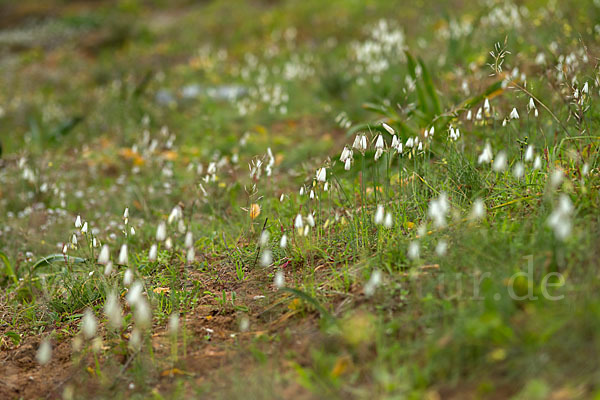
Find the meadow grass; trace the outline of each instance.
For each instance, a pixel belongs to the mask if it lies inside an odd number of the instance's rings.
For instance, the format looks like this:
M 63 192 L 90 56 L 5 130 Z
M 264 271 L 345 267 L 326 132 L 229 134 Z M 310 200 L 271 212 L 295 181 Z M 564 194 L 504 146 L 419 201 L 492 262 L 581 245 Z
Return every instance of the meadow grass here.
M 0 33 L 4 56 L 0 98 L 1 143 L 0 174 L 0 344 L 7 373 L 0 380 L 0 394 L 6 398 L 280 398 L 474 398 L 563 399 L 600 397 L 599 375 L 598 215 L 598 49 L 600 6 L 596 1 L 439 3 L 282 1 L 149 2 L 128 0 L 78 6 L 53 0 L 54 12 L 34 1 L 7 5 L 15 20 Z

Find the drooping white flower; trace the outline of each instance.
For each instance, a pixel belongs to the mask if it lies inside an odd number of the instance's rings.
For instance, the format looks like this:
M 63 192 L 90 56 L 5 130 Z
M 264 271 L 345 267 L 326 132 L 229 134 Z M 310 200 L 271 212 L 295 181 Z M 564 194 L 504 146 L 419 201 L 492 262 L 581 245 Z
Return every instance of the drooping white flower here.
M 113 263 L 110 261 L 108 261 L 105 266 L 104 271 L 105 272 L 103 272 L 105 276 L 109 276 L 112 272 L 113 268 Z
M 526 150 L 525 154 L 524 159 L 526 162 L 531 162 L 529 161 L 533 160 L 534 153 L 534 149 L 533 145 L 529 145 Z
M 364 289 L 365 296 L 370 297 L 374 294 L 376 289 L 381 283 L 382 278 L 382 274 L 380 270 L 376 269 L 372 272 L 368 282 L 365 284 Z
M 479 155 L 478 160 L 478 164 L 482 164 L 483 163 L 488 164 L 492 161 L 493 155 L 491 145 L 487 142 L 481 154 Z
M 476 116 L 476 120 L 482 120 L 483 116 L 482 109 L 481 106 L 477 111 Z
M 176 335 L 179 329 L 179 315 L 176 313 L 172 313 L 169 318 L 168 327 L 168 331 L 171 336 Z
M 149 252 L 148 260 L 152 262 L 157 260 L 157 244 L 153 244 L 150 249 Z
M 80 216 L 81 215 L 77 215 L 75 222 L 75 227 L 78 229 L 82 227 L 82 220 Z
M 193 247 L 189 247 L 187 251 L 187 263 L 189 264 L 193 264 L 195 260 L 195 251 Z
M 433 220 L 435 226 L 439 228 L 446 226 L 446 216 L 449 210 L 449 205 L 447 200 L 447 196 L 443 191 L 437 198 L 430 201 L 428 213 L 429 217 Z
M 52 354 L 52 347 L 49 339 L 43 339 L 40 344 L 40 345 L 36 354 L 36 358 L 37 362 L 41 365 L 45 365 L 46 364 L 51 360 Z
M 286 234 L 283 234 L 280 241 L 280 247 L 282 248 L 286 248 L 287 246 L 287 241 L 288 239 Z
M 297 214 L 297 215 L 295 218 L 294 224 L 295 228 L 299 229 L 303 228 L 303 219 L 301 214 Z
M 309 198 L 311 199 L 314 199 L 315 197 L 314 191 L 311 189 L 309 194 Z
M 182 218 L 183 214 L 183 213 L 180 206 L 178 205 L 177 205 L 172 209 L 167 222 L 170 224 L 177 221 Z
M 553 188 L 557 188 L 562 182 L 564 177 L 564 173 L 563 172 L 560 168 L 556 168 L 551 173 L 549 182 L 551 187 Z
M 85 338 L 90 339 L 94 337 L 96 333 L 97 327 L 97 321 L 95 316 L 91 310 L 87 308 L 84 313 L 82 320 L 82 325 L 81 329 L 83 334 Z
M 127 265 L 128 263 L 128 253 L 127 244 L 123 244 L 120 249 L 118 260 L 118 263 L 121 265 Z
M 133 273 L 131 269 L 127 269 L 124 274 L 123 281 L 124 286 L 130 286 L 133 280 Z
M 535 170 L 540 170 L 542 165 L 541 158 L 538 154 L 538 156 L 536 156 L 534 161 L 533 168 Z
M 352 159 L 353 155 L 353 153 L 351 149 L 346 146 L 345 146 L 342 152 L 340 157 L 340 161 L 345 162 L 349 159 Z
M 395 135 L 395 132 L 393 128 L 384 122 L 383 121 L 382 126 L 390 135 Z
M 259 243 L 259 245 L 262 247 L 266 246 L 268 243 L 269 237 L 270 235 L 268 231 L 267 230 L 263 230 L 260 236 Z
M 379 225 L 383 223 L 385 210 L 384 209 L 383 205 L 378 205 L 376 211 L 374 218 L 374 221 L 376 225 Z
M 110 254 L 108 245 L 103 245 L 99 254 L 97 262 L 100 264 L 105 265 L 109 262 Z
M 265 249 L 262 253 L 261 255 L 260 262 L 261 266 L 265 267 L 269 266 L 272 262 L 272 254 L 270 250 L 269 249 Z
M 191 231 L 188 231 L 185 236 L 184 245 L 187 249 L 188 248 L 192 247 L 194 243 L 193 239 L 193 235 Z
M 306 219 L 308 224 L 312 229 L 315 225 L 315 221 L 312 213 L 308 213 Z
M 88 222 L 84 222 L 83 227 L 82 225 L 81 231 L 83 234 L 87 234 L 88 232 Z
M 380 157 L 381 157 L 383 153 L 383 149 L 381 148 L 377 148 L 375 153 L 374 160 L 377 161 L 378 161 Z
M 123 219 L 128 219 L 129 217 L 129 208 L 127 208 L 129 207 L 125 208 L 123 215 Z
M 347 171 L 351 169 L 351 161 L 352 161 L 349 157 L 345 162 L 344 169 Z
M 388 229 L 392 227 L 393 223 L 392 214 L 389 212 L 387 212 L 385 217 L 383 225 L 384 225 L 384 227 Z
M 418 242 L 416 241 L 412 241 L 409 245 L 407 255 L 411 260 L 415 260 L 419 258 L 420 254 L 420 247 Z
M 164 221 L 161 221 L 158 226 L 157 228 L 156 235 L 156 240 L 159 242 L 165 241 L 167 233 L 166 224 Z
M 326 169 L 322 167 L 323 168 L 319 168 L 316 173 L 316 180 L 319 182 L 326 182 Z
M 535 110 L 536 108 L 536 106 L 533 98 L 530 98 L 529 102 L 527 107 L 528 111 Z
M 323 189 L 326 193 L 327 192 L 329 188 L 329 182 L 325 182 Z
M 496 156 L 493 163 L 492 168 L 494 171 L 499 172 L 503 171 L 506 167 L 507 159 L 506 153 L 504 151 L 500 151 Z
M 486 212 L 485 205 L 485 204 L 482 199 L 476 199 L 473 204 L 469 217 L 472 220 L 479 220 L 485 217 Z
M 467 121 L 471 121 L 472 119 L 472 110 L 469 109 L 467 113 L 466 118 Z
M 561 194 L 557 205 L 547 220 L 547 224 L 552 228 L 557 239 L 564 241 L 570 235 L 572 228 L 571 216 L 574 208 L 570 198 L 565 194 Z
M 384 141 L 383 136 L 380 134 L 379 134 L 376 139 L 375 148 L 378 149 L 383 149 L 385 144 Z
M 165 241 L 165 247 L 167 250 L 171 250 L 173 247 L 173 242 L 171 238 L 172 237 L 168 237 Z
M 435 250 L 437 255 L 441 257 L 445 256 L 447 251 L 447 246 L 448 248 L 447 242 L 443 240 L 440 240 L 436 246 L 436 248 Z
M 513 169 L 513 176 L 517 179 L 519 179 L 523 177 L 524 173 L 524 167 L 523 163 L 519 162 L 516 162 Z
M 119 329 L 122 324 L 122 313 L 118 298 L 114 292 L 110 292 L 107 297 L 104 307 L 104 311 L 107 317 L 108 322 L 109 326 L 113 329 Z
M 352 147 L 358 150 L 358 151 L 363 152 L 367 149 L 367 142 L 365 134 L 359 133 L 355 138 L 354 142 Z
M 517 109 L 515 108 L 513 108 L 509 116 L 512 119 L 519 119 L 519 115 Z
M 75 247 L 76 247 L 78 243 L 77 236 L 74 234 L 73 233 L 71 240 L 71 244 Z
M 280 270 L 276 272 L 274 279 L 274 286 L 278 289 L 280 289 L 284 287 L 285 285 L 285 276 L 283 272 L 283 271 Z
M 490 114 L 491 108 L 490 103 L 488 98 L 485 98 L 484 104 L 483 106 L 484 112 L 488 115 Z

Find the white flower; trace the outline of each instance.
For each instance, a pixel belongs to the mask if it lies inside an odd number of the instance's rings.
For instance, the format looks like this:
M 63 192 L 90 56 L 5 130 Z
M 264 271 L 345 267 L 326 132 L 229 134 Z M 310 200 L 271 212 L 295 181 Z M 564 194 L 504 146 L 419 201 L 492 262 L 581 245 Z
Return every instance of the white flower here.
M 152 262 L 157 260 L 157 244 L 153 244 L 150 249 L 149 252 L 148 260 Z
M 483 116 L 482 115 L 482 108 L 480 107 L 477 112 L 476 115 L 476 120 L 482 120 Z
M 447 251 L 447 242 L 443 240 L 440 240 L 436 246 L 436 248 L 435 250 L 437 255 L 441 257 L 445 256 L 445 255 Z
M 168 330 L 171 335 L 176 335 L 179 329 L 179 315 L 176 313 L 172 313 L 169 318 L 168 326 Z
M 83 234 L 87 234 L 88 230 L 88 222 L 85 222 L 82 227 L 81 230 L 81 231 Z
M 313 216 L 312 213 L 308 213 L 307 218 L 306 216 L 307 222 L 308 224 L 311 228 L 315 226 L 315 221 Z
M 299 195 L 302 196 L 304 195 L 305 191 L 304 186 L 302 186 L 299 191 Z
M 327 192 L 329 188 L 329 182 L 325 182 L 323 189 L 326 193 Z
M 428 212 L 429 217 L 433 220 L 435 226 L 439 228 L 446 226 L 446 216 L 449 210 L 449 205 L 447 200 L 447 196 L 443 191 L 437 199 L 431 199 Z
M 375 147 L 377 149 L 383 149 L 384 147 L 384 143 L 383 136 L 380 134 L 379 134 L 376 140 Z
M 82 226 L 82 220 L 80 216 L 81 215 L 77 215 L 75 223 L 75 227 L 77 228 L 81 228 Z
M 382 123 L 382 127 L 389 133 L 392 135 L 396 134 L 395 133 L 394 129 L 392 127 L 385 123 Z
M 346 146 L 345 146 L 342 152 L 340 157 L 340 161 L 345 162 L 349 159 L 352 159 L 353 155 L 353 153 L 351 149 Z
M 107 317 L 110 328 L 116 329 L 120 328 L 122 324 L 122 314 L 120 305 L 118 299 L 117 295 L 113 292 L 108 294 L 104 307 L 104 311 Z
M 529 102 L 527 107 L 528 111 L 535 110 L 536 108 L 536 106 L 533 98 L 530 98 Z
M 490 144 L 486 142 L 484 149 L 478 158 L 478 164 L 482 164 L 483 163 L 487 164 L 490 163 L 493 157 L 492 149 Z
M 43 339 L 40 344 L 40 345 L 36 354 L 36 358 L 37 362 L 41 365 L 45 365 L 46 364 L 51 360 L 52 352 L 52 347 L 49 339 Z
M 541 165 L 542 165 L 541 161 L 541 157 L 539 155 L 537 156 L 536 156 L 534 161 L 533 168 L 534 170 L 538 170 L 541 169 Z
M 585 94 L 588 94 L 589 90 L 589 86 L 587 80 L 584 84 L 584 85 L 581 92 Z
M 110 261 L 108 261 L 105 266 L 104 270 L 104 274 L 105 276 L 109 276 L 112 272 L 113 267 L 113 263 Z
M 295 219 L 294 224 L 295 228 L 299 229 L 303 228 L 303 220 L 301 214 L 297 214 L 296 218 Z
M 163 221 L 161 221 L 158 226 L 157 228 L 156 235 L 156 240 L 159 242 L 165 241 L 167 233 L 166 230 L 166 223 Z
M 351 160 L 352 162 L 351 158 L 347 158 L 345 162 L 344 169 L 347 171 L 351 169 Z
M 129 207 L 125 208 L 123 215 L 123 219 L 128 219 L 129 217 L 129 208 L 127 208 Z
M 170 224 L 177 221 L 182 218 L 183 214 L 181 207 L 180 208 L 177 204 L 172 210 L 168 218 L 168 223 Z
M 574 208 L 570 199 L 566 194 L 560 194 L 558 205 L 557 205 L 549 217 L 547 223 L 554 231 L 556 238 L 563 241 L 569 236 L 572 228 L 571 216 Z
M 409 244 L 408 251 L 407 256 L 408 254 L 409 259 L 414 260 L 418 259 L 420 254 L 419 243 L 416 241 L 414 241 Z
M 286 248 L 287 246 L 287 241 L 288 239 L 286 234 L 284 234 L 281 238 L 280 243 L 280 247 L 282 248 Z
M 390 228 L 392 227 L 393 223 L 392 214 L 389 212 L 387 212 L 384 221 L 384 227 L 389 229 Z
M 356 136 L 352 147 L 356 149 L 361 152 L 364 152 L 367 148 L 367 143 L 366 136 L 361 133 Z
M 130 305 L 134 305 L 140 301 L 142 297 L 141 298 L 143 291 L 143 285 L 139 280 L 133 283 L 133 284 L 128 291 L 126 296 L 126 300 Z
M 530 162 L 533 158 L 534 154 L 534 147 L 531 145 L 529 145 L 526 150 L 525 154 L 524 159 L 526 162 Z
M 467 121 L 471 121 L 472 119 L 472 111 L 469 109 L 467 113 L 466 118 Z
M 187 249 L 188 248 L 192 247 L 194 243 L 193 239 L 193 235 L 191 231 L 188 231 L 185 236 L 184 245 Z
M 550 178 L 550 184 L 552 188 L 556 188 L 557 187 L 561 184 L 564 177 L 563 171 L 559 168 L 557 168 L 552 171 Z
M 485 112 L 485 113 L 489 115 L 491 108 L 490 103 L 488 98 L 485 98 L 485 99 L 484 103 L 483 108 Z
M 269 249 L 265 249 L 262 253 L 260 260 L 260 262 L 261 266 L 265 267 L 269 266 L 272 262 L 272 254 L 270 250 Z
M 375 293 L 376 288 L 380 285 L 382 278 L 382 274 L 380 270 L 376 269 L 372 272 L 370 279 L 369 280 L 365 285 L 364 290 L 365 296 L 370 297 Z
M 100 264 L 106 265 L 109 261 L 110 256 L 109 252 L 109 248 L 108 245 L 103 245 L 99 254 L 97 262 Z
M 123 244 L 120 249 L 118 260 L 118 263 L 121 265 L 127 265 L 128 263 L 128 253 L 127 244 Z
M 268 244 L 269 236 L 270 236 L 268 231 L 267 230 L 263 230 L 260 236 L 259 243 L 259 245 L 262 247 L 266 246 Z
M 277 271 L 275 275 L 274 282 L 274 286 L 278 289 L 280 289 L 285 286 L 285 276 L 283 272 L 284 271 Z
M 376 162 L 379 158 L 380 158 L 383 153 L 383 149 L 381 148 L 377 148 L 375 154 L 374 158 Z
M 513 119 L 519 119 L 519 115 L 516 109 L 517 108 L 513 108 L 510 114 L 510 118 Z
M 414 140 L 413 138 L 409 138 L 409 140 L 408 138 L 405 144 L 405 147 L 410 148 L 412 148 L 414 144 Z
M 485 217 L 486 210 L 485 209 L 485 205 L 482 199 L 476 199 L 473 204 L 471 212 L 469 216 L 470 220 L 479 220 Z
M 62 254 L 66 254 L 68 250 L 68 245 L 65 243 L 62 248 Z
M 90 339 L 94 337 L 96 333 L 97 327 L 97 322 L 96 318 L 91 310 L 87 308 L 84 313 L 82 320 L 82 332 L 85 338 Z
M 171 250 L 173 246 L 173 242 L 171 238 L 172 237 L 168 237 L 165 241 L 165 247 L 167 250 Z
M 513 176 L 517 179 L 519 179 L 523 177 L 524 173 L 524 167 L 523 163 L 519 162 L 517 162 L 514 167 L 513 170 Z
M 319 168 L 316 173 L 316 180 L 320 182 L 325 182 L 326 180 L 326 169 L 324 168 Z
M 133 226 L 130 228 L 130 234 L 131 236 L 135 236 L 136 232 Z
M 76 247 L 78 242 L 77 239 L 76 235 L 74 234 L 73 233 L 71 240 L 72 245 L 75 247 Z
M 392 148 L 397 149 L 397 148 L 400 143 L 396 135 L 393 135 L 391 145 Z
M 309 194 L 309 198 L 311 199 L 314 199 L 315 197 L 314 191 L 311 189 Z
M 492 168 L 494 171 L 499 172 L 503 171 L 506 167 L 507 159 L 506 155 L 504 151 L 500 151 L 496 156 Z
M 384 217 L 384 209 L 383 205 L 378 205 L 376 211 L 374 218 L 374 221 L 376 225 L 379 225 L 383 223 Z
M 193 264 L 195 260 L 195 251 L 193 247 L 192 247 L 187 250 L 187 263 L 189 264 Z
M 127 269 L 124 274 L 123 280 L 124 286 L 128 286 L 132 283 L 133 279 L 133 271 L 132 273 L 131 269 Z

